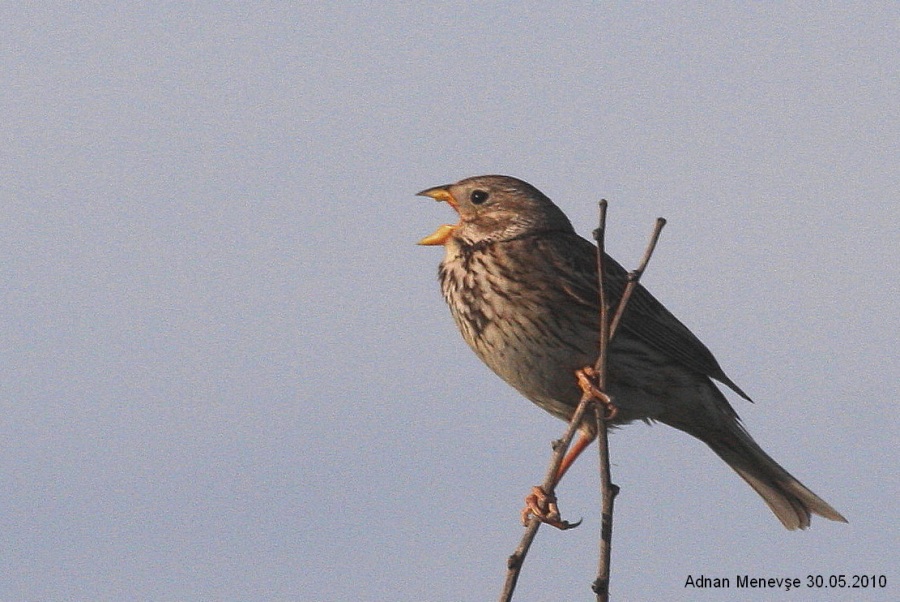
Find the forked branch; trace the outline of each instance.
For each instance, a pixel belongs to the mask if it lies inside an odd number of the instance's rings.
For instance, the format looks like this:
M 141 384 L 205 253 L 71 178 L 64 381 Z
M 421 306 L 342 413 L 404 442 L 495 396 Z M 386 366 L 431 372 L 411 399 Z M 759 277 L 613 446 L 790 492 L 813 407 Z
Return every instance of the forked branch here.
M 607 200 L 600 200 L 599 228 L 593 233 L 597 244 L 597 264 L 600 313 L 600 338 L 598 359 L 593 369 L 596 382 L 592 383 L 596 389 L 583 387 L 584 392 L 563 438 L 554 442 L 551 461 L 541 489 L 552 498 L 560 468 L 574 436 L 581 425 L 588 410 L 593 410 L 596 417 L 596 426 L 600 459 L 601 527 L 598 575 L 592 586 L 598 601 L 607 601 L 609 591 L 612 525 L 614 500 L 620 488 L 611 482 L 608 442 L 607 420 L 616 414 L 614 403 L 606 393 L 607 383 L 607 362 L 610 342 L 620 324 L 630 298 L 649 262 L 666 221 L 659 217 L 650 241 L 638 268 L 628 274 L 627 284 L 611 318 L 607 299 L 605 261 L 605 237 Z M 529 521 L 520 543 L 508 560 L 506 580 L 500 598 L 500 602 L 511 601 L 524 560 L 541 524 L 539 519 L 532 517 Z
M 605 256 L 605 229 L 607 201 L 600 200 L 600 225 L 594 234 L 597 245 L 598 283 L 600 311 L 600 352 L 594 368 L 597 380 L 596 386 L 606 399 L 596 401 L 597 410 L 595 410 L 599 460 L 601 503 L 601 526 L 597 577 L 591 586 L 599 602 L 608 602 L 609 592 L 614 501 L 620 488 L 612 482 L 609 456 L 608 433 L 608 422 L 604 418 L 601 403 L 610 404 L 615 402 L 607 395 L 608 358 L 610 342 L 618 329 L 630 298 L 649 262 L 666 222 L 663 218 L 658 218 L 646 250 L 638 268 L 628 274 L 627 283 L 610 321 L 606 287 Z

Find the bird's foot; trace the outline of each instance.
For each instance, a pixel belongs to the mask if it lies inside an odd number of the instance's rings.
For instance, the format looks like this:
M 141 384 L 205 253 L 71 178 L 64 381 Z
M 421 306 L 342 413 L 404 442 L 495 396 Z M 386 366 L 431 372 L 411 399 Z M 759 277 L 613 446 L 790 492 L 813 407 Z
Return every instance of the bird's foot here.
M 618 414 L 618 409 L 613 402 L 612 398 L 597 387 L 597 373 L 593 367 L 588 366 L 576 371 L 576 376 L 580 387 L 584 395 L 587 395 L 594 399 L 605 408 L 604 420 L 609 421 L 613 420 Z
M 581 520 L 574 523 L 562 520 L 559 511 L 555 495 L 546 493 L 541 486 L 534 486 L 531 492 L 525 499 L 526 505 L 521 514 L 523 525 L 527 525 L 532 518 L 561 530 L 565 530 L 577 527 L 581 524 Z

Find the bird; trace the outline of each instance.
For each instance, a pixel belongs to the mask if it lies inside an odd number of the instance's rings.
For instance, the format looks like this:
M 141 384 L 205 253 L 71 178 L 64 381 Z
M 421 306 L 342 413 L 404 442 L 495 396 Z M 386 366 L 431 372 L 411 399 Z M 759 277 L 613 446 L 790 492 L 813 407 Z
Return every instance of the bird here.
M 599 346 L 599 308 L 596 246 L 576 233 L 567 215 L 542 192 L 523 180 L 503 175 L 482 175 L 423 190 L 416 194 L 448 203 L 458 215 L 459 223 L 442 225 L 418 244 L 445 247 L 438 273 L 442 294 L 465 342 L 492 371 L 531 402 L 562 420 L 570 420 L 582 394 L 575 372 L 595 364 Z M 757 492 L 787 530 L 808 528 L 812 513 L 833 521 L 847 522 L 843 516 L 784 469 L 754 441 L 715 380 L 749 401 L 750 397 L 727 376 L 709 349 L 642 285 L 638 284 L 608 349 L 607 391 L 617 409 L 610 425 L 616 427 L 635 421 L 665 424 L 702 441 Z M 579 426 L 579 438 L 562 463 L 556 482 L 596 436 L 596 418 L 588 415 Z M 607 291 L 613 307 L 625 288 L 628 272 L 607 254 L 604 260 Z

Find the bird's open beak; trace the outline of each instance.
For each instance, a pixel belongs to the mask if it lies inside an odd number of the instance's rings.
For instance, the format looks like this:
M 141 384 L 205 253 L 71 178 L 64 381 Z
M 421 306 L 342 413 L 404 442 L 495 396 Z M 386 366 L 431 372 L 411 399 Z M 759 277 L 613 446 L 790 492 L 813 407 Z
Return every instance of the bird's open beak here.
M 446 243 L 458 226 L 446 224 L 441 226 L 431 234 L 422 239 L 417 243 L 420 245 L 433 246 L 442 245 Z M 438 201 L 444 201 L 451 205 L 457 211 L 457 205 L 455 200 L 449 191 L 449 186 L 437 186 L 417 193 L 417 196 L 424 196 L 432 198 Z

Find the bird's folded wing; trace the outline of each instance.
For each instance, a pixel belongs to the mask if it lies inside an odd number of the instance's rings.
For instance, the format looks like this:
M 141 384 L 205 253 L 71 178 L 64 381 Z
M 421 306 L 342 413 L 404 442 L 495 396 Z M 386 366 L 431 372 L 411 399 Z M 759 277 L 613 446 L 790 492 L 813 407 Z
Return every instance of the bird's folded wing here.
M 709 349 L 644 287 L 638 284 L 631 297 L 621 327 L 684 366 L 721 382 L 746 399 L 752 401 L 724 372 Z M 543 250 L 543 256 L 552 261 L 570 265 L 572 269 L 559 269 L 555 271 L 563 281 L 562 286 L 580 302 L 599 308 L 596 257 L 596 247 L 585 239 L 573 234 L 565 246 L 572 248 L 563 250 L 554 245 Z M 620 298 L 627 282 L 627 271 L 607 254 L 605 261 L 609 299 L 613 309 Z

